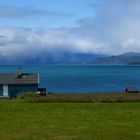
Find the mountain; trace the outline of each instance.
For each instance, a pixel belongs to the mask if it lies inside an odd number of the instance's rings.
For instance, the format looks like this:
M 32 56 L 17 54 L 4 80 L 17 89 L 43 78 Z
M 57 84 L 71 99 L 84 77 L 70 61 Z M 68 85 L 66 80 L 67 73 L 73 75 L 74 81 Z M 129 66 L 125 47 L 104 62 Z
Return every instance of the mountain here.
M 99 54 L 91 54 L 77 53 L 63 53 L 59 55 L 57 53 L 56 57 L 57 56 L 55 60 L 52 61 L 55 63 L 85 63 L 93 60 L 97 60 L 96 59 L 104 57 L 105 55 L 104 56 Z
M 58 53 L 60 52 L 54 53 L 42 52 L 40 53 L 39 53 L 35 55 L 27 55 L 22 54 L 10 56 L 5 56 L 1 54 L 0 55 L 0 65 L 16 65 L 33 64 L 53 64 L 64 63 L 68 64 L 75 63 L 85 63 L 90 61 L 95 60 L 99 58 L 104 57 L 104 56 L 96 54 L 92 54 L 76 53 L 71 53 L 67 52 L 63 53 Z
M 99 58 L 88 63 L 95 64 L 124 64 L 135 63 L 139 63 L 140 61 L 140 53 L 134 52 L 128 52 L 126 53 L 125 53 L 118 55 L 111 56 L 107 57 Z
M 55 53 L 41 52 L 43 53 L 39 53 L 36 55 L 21 55 L 21 54 L 14 56 L 14 55 L 9 57 L 4 55 L 0 54 L 0 65 L 14 65 L 39 64 L 57 64 L 62 63 L 67 64 L 80 63 L 97 64 L 140 64 L 140 53 L 132 52 L 128 52 L 123 54 L 111 56 L 107 56 L 98 54 L 93 54 L 75 53 L 68 53 L 70 52 L 62 53 Z
M 29 63 L 30 64 L 58 64 L 62 63 L 66 64 L 81 63 L 85 63 L 90 61 L 95 60 L 104 56 L 101 55 L 93 54 L 76 53 L 59 53 L 53 54 L 45 53 L 47 54 L 39 55 L 37 56 L 33 58 L 34 57 L 30 57 L 30 60 L 28 57 L 23 59 L 22 63 L 23 62 L 25 64 Z

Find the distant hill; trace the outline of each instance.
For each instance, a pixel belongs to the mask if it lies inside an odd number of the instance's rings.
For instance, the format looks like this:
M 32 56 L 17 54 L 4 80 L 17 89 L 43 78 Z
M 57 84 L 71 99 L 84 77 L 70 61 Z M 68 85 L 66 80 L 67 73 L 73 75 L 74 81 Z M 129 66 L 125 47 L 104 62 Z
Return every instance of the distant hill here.
M 11 56 L 5 56 L 1 54 L 0 55 L 0 65 L 18 65 L 35 64 L 63 64 L 61 63 L 67 64 L 71 64 L 84 63 L 103 57 L 105 57 L 105 54 L 104 56 L 99 54 L 100 55 L 96 54 L 92 54 L 78 53 L 68 53 L 70 52 L 62 53 L 54 53 L 42 52 L 35 55 L 19 55 L 21 54 L 14 56 L 15 55 Z
M 53 57 L 51 57 L 53 63 L 83 63 L 88 62 L 92 60 L 95 60 L 99 58 L 104 57 L 104 56 L 96 54 L 91 54 L 77 53 L 63 53 L 59 55 L 57 53 L 55 57 L 57 59 L 53 59 Z M 47 56 L 46 58 L 46 62 L 48 60 Z
M 118 55 L 111 56 L 107 57 L 99 58 L 95 60 L 88 62 L 91 64 L 128 64 L 139 63 L 140 61 L 140 53 L 132 52 L 129 52 L 125 53 Z
M 108 56 L 103 55 L 99 54 L 94 54 L 76 53 L 57 53 L 53 54 L 44 52 L 40 53 L 37 54 L 39 55 L 31 56 L 33 55 L 28 56 L 24 55 L 13 56 L 7 57 L 9 56 L 0 55 L 0 65 L 9 65 L 34 64 L 78 64 L 76 63 L 80 64 L 84 63 L 85 64 L 131 64 L 135 65 L 136 64 L 140 64 L 140 53 L 132 52 L 128 52 L 120 55 Z

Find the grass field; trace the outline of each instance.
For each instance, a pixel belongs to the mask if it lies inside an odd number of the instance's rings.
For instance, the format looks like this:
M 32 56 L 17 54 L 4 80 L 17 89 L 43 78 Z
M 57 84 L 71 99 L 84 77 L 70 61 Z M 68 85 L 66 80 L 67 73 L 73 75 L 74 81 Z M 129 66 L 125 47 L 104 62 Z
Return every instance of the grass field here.
M 0 140 L 140 140 L 140 103 L 136 102 L 116 103 L 28 103 L 9 100 L 5 101 L 1 100 L 0 103 Z
M 128 94 L 123 93 L 119 93 L 105 94 L 74 94 L 48 94 L 45 96 L 35 96 L 35 93 L 23 93 L 25 94 L 21 94 L 20 98 L 24 99 L 28 102 L 54 102 L 52 103 L 57 102 L 62 102 L 60 103 L 64 102 L 68 103 L 69 102 L 78 103 L 93 102 L 91 103 L 96 102 L 113 103 L 118 102 L 140 102 L 140 93 L 126 93 Z

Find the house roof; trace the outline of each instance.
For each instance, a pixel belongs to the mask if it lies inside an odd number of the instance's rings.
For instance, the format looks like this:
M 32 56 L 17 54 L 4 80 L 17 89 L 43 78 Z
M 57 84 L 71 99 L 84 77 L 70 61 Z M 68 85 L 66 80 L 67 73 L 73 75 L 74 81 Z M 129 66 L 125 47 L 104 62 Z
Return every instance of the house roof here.
M 0 73 L 0 84 L 12 84 L 17 85 L 21 84 L 19 85 L 28 84 L 26 85 L 31 84 L 39 84 L 39 74 L 35 73 Z

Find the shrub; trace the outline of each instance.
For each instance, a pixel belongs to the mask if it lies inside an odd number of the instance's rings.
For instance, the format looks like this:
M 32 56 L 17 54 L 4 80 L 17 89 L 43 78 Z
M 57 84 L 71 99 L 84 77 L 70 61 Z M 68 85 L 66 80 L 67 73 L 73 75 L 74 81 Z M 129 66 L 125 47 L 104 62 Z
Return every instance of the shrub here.
M 17 97 L 17 99 L 26 99 L 35 98 L 39 96 L 37 93 L 31 92 L 26 92 L 19 94 Z

